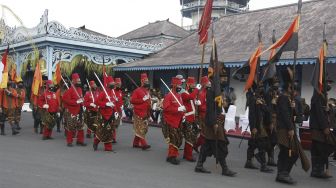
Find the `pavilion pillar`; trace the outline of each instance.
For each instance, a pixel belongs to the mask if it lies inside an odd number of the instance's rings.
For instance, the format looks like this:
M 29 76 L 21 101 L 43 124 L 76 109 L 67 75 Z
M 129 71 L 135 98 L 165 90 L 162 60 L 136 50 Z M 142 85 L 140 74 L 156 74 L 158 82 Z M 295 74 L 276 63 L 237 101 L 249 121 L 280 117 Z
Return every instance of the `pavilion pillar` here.
M 49 80 L 52 80 L 52 73 L 53 63 L 52 61 L 53 57 L 52 59 L 54 49 L 52 48 L 54 47 L 48 46 L 47 45 L 46 50 L 47 58 L 46 56 L 47 71 L 47 75 Z

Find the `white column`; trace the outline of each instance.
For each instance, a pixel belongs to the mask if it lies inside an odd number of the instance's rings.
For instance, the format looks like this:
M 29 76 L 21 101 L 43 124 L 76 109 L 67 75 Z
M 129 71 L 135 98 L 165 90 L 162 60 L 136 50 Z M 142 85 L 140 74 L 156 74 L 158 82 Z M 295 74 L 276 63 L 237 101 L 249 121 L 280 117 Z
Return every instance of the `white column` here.
M 47 75 L 49 80 L 53 79 L 52 78 L 52 66 L 53 66 L 52 62 L 53 64 L 52 59 L 53 51 L 53 47 L 49 46 L 46 47 L 46 51 L 47 57 L 46 57 Z

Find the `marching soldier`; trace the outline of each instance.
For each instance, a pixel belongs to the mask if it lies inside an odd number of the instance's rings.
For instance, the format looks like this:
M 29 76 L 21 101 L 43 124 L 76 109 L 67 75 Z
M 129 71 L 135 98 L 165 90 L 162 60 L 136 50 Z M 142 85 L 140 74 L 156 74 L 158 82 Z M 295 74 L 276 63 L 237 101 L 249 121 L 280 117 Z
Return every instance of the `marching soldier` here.
M 328 84 L 325 89 L 325 92 L 321 93 L 315 90 L 314 91 L 311 101 L 310 125 L 310 129 L 312 130 L 312 134 L 311 157 L 312 167 L 311 176 L 313 177 L 320 178 L 324 179 L 333 177 L 328 173 L 328 166 L 329 162 L 328 159 L 329 155 L 333 152 L 333 150 L 336 146 L 336 141 L 335 136 L 331 133 L 330 129 L 332 128 L 331 124 L 329 120 L 329 111 L 327 101 L 327 93 L 331 88 L 330 83 L 331 85 L 332 80 L 328 80 Z
M 42 140 L 54 139 L 51 137 L 53 128 L 56 124 L 56 117 L 59 110 L 59 104 L 55 91 L 57 90 L 56 89 L 51 80 L 47 80 L 49 81 L 46 81 L 46 89 L 43 94 L 39 96 L 39 100 L 38 103 L 40 107 L 41 105 L 43 109 L 42 114 L 42 124 L 44 128 L 43 131 L 43 135 Z
M 148 131 L 148 119 L 150 116 L 151 105 L 151 101 L 149 91 L 150 86 L 148 78 L 146 73 L 142 73 L 144 74 L 141 74 L 141 87 L 138 88 L 133 91 L 130 102 L 132 103 L 134 111 L 134 129 L 135 135 L 133 143 L 133 147 L 136 148 L 141 148 L 144 150 L 150 149 L 150 145 L 148 145 L 145 138 L 146 134 Z
M 21 119 L 21 114 L 23 103 L 24 105 L 26 95 L 26 91 L 25 91 L 22 79 L 20 78 L 17 82 L 17 87 L 18 85 L 17 92 L 18 96 L 17 103 L 17 107 L 15 111 L 15 123 L 17 130 L 21 130 L 21 128 L 19 124 Z
M 198 148 L 205 143 L 204 130 L 205 121 L 206 107 L 206 102 L 207 84 L 208 86 L 210 82 L 207 76 L 205 76 L 201 78 L 201 90 L 199 93 L 199 101 L 200 105 L 198 110 L 199 110 L 198 117 L 200 129 L 200 134 L 194 147 L 194 149 L 198 154 Z
M 260 171 L 268 173 L 274 171 L 267 167 L 266 155 L 266 151 L 268 151 L 270 146 L 268 136 L 266 130 L 264 126 L 264 119 L 267 108 L 265 101 L 263 98 L 263 93 L 264 89 L 261 81 L 256 88 L 257 91 L 250 95 L 249 102 L 248 107 L 249 105 L 249 125 L 251 133 L 251 137 L 248 142 L 247 156 L 247 160 L 244 168 L 257 169 L 252 162 L 252 158 L 255 156 L 257 160 L 261 165 Z M 258 153 L 254 155 L 255 149 L 258 149 Z
M 220 164 L 222 168 L 222 175 L 228 176 L 232 177 L 236 175 L 236 173 L 229 169 L 228 164 L 227 166 L 226 158 L 228 154 L 228 146 L 229 142 L 226 135 L 224 127 L 225 116 L 221 114 L 222 110 L 218 105 L 219 102 L 223 102 L 223 100 L 219 101 L 215 100 L 215 94 L 214 90 L 211 85 L 212 85 L 208 78 L 203 77 L 202 82 L 207 91 L 206 94 L 206 105 L 205 109 L 200 108 L 206 111 L 205 118 L 202 124 L 202 131 L 204 135 L 205 141 L 203 145 L 201 145 L 200 154 L 199 153 L 197 164 L 195 168 L 195 172 L 200 173 L 212 173 L 203 167 L 203 163 L 205 162 L 207 157 L 214 155 L 216 159 Z M 227 104 L 223 104 L 223 108 L 224 106 Z
M 115 131 L 113 133 L 113 139 L 112 143 L 116 143 L 116 133 L 119 126 L 121 122 L 123 106 L 123 95 L 121 85 L 122 87 L 122 83 L 120 78 L 115 78 L 116 89 L 115 87 L 114 92 L 116 99 L 116 109 L 119 115 L 117 119 L 115 121 Z
M 276 111 L 277 101 L 279 94 L 279 81 L 275 76 L 270 82 L 270 87 L 265 96 L 265 100 L 267 105 L 268 110 L 265 114 L 265 127 L 268 135 L 270 146 L 268 152 L 267 150 L 268 160 L 267 165 L 272 166 L 277 166 L 274 160 L 274 147 L 275 147 L 277 143 L 276 130 Z
M 115 101 L 113 90 L 115 86 L 115 83 L 112 77 L 113 76 L 108 76 L 106 80 L 108 85 L 108 88 L 102 92 L 100 92 L 100 96 L 99 94 L 97 101 L 97 105 L 99 106 L 99 111 L 101 115 L 101 122 L 98 126 L 95 132 L 95 136 L 93 146 L 94 151 L 96 151 L 100 142 L 104 143 L 104 150 L 107 151 L 113 151 L 112 148 L 113 133 L 115 130 L 115 125 L 114 121 L 118 118 L 118 113 L 116 110 L 116 99 Z
M 7 85 L 7 88 L 2 90 L 0 94 L 0 102 L 2 109 L 3 112 L 7 118 L 9 124 L 10 124 L 12 131 L 12 135 L 20 134 L 18 133 L 20 132 L 16 129 L 15 122 L 15 111 L 17 107 L 17 101 L 18 95 L 15 89 L 15 84 L 13 81 L 9 81 Z M 4 125 L 1 126 L 4 127 Z
M 87 126 L 87 132 L 86 136 L 87 138 L 91 138 L 92 131 L 94 133 L 95 133 L 98 119 L 98 105 L 96 105 L 97 100 L 100 93 L 97 89 L 97 86 L 95 82 L 94 81 L 90 81 L 89 84 L 90 90 L 86 92 L 85 96 L 84 97 L 84 105 L 86 108 L 84 115 L 85 122 Z
M 172 164 L 177 165 L 181 162 L 177 158 L 179 154 L 178 150 L 182 143 L 183 136 L 182 134 L 181 125 L 184 120 L 184 114 L 186 110 L 185 106 L 182 105 L 182 99 L 180 93 L 182 89 L 182 83 L 179 78 L 173 77 L 172 80 L 172 87 L 171 92 L 166 95 L 163 102 L 163 111 L 164 123 L 162 129 L 164 136 L 166 140 L 169 145 L 168 151 L 168 155 L 166 161 Z
M 80 118 L 80 114 L 82 110 L 82 106 L 84 101 L 83 99 L 81 85 L 81 81 L 79 76 L 77 73 L 73 73 L 75 74 L 72 74 L 72 86 L 63 94 L 62 101 L 63 99 L 65 109 L 64 116 L 66 122 L 65 126 L 66 132 L 67 147 L 72 147 L 73 146 L 72 141 L 73 143 L 73 135 L 76 135 L 76 131 L 77 133 L 77 140 L 76 145 L 82 146 L 86 146 L 86 143 L 84 143 L 84 132 L 83 127 L 84 129 L 83 123 L 82 123 Z
M 184 158 L 189 161 L 194 162 L 195 160 L 192 155 L 193 147 L 196 142 L 198 134 L 199 134 L 198 125 L 196 124 L 195 117 L 195 112 L 196 110 L 195 105 L 199 105 L 202 103 L 198 100 L 196 100 L 196 95 L 197 97 L 198 92 L 201 88 L 201 84 L 197 84 L 197 88 L 196 86 L 194 77 L 189 77 L 187 78 L 186 87 L 186 91 L 181 94 L 183 104 L 186 108 L 185 119 L 186 120 L 183 124 L 182 128 L 183 134 L 185 141 L 184 154 L 183 158 Z
M 296 138 L 294 130 L 295 128 L 293 116 L 294 114 L 293 112 L 295 108 L 295 102 L 291 100 L 291 96 L 290 95 L 292 91 L 291 80 L 291 75 L 289 70 L 287 70 L 282 72 L 282 76 L 284 81 L 283 89 L 283 93 L 278 97 L 277 106 L 277 112 L 276 116 L 277 120 L 277 130 L 278 146 L 280 150 L 278 155 L 277 170 L 277 174 L 276 181 L 279 182 L 289 184 L 295 184 L 296 182 L 291 178 L 290 173 L 293 166 L 298 158 L 298 148 L 294 140 Z

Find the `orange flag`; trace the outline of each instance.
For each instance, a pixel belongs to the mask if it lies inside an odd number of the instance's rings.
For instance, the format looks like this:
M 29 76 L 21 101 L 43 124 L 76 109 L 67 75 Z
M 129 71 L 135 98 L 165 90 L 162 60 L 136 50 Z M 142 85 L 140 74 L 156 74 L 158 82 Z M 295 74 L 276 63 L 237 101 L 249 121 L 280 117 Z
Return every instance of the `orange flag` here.
M 256 69 L 259 62 L 260 64 L 260 57 L 262 50 L 262 44 L 260 43 L 258 47 L 255 52 L 254 52 L 250 58 L 249 62 L 250 72 L 248 78 L 246 82 L 244 91 L 246 91 L 251 88 L 255 79 L 256 71 Z
M 36 97 L 39 93 L 39 88 L 42 87 L 42 74 L 40 69 L 40 65 L 39 61 L 36 65 L 36 67 L 33 80 L 32 87 L 32 95 L 36 95 Z
M 56 68 L 54 78 L 54 83 L 58 85 L 60 84 L 61 80 L 61 69 L 60 64 L 59 62 L 56 66 Z

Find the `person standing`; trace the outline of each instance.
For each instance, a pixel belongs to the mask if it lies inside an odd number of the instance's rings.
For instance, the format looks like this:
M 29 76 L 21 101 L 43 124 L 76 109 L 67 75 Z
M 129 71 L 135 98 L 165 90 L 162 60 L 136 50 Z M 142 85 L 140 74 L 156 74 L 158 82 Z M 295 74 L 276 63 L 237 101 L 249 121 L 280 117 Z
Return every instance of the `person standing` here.
M 26 93 L 23 83 L 22 79 L 20 78 L 17 82 L 17 92 L 18 96 L 17 101 L 17 107 L 15 111 L 15 125 L 17 129 L 17 130 L 21 130 L 20 124 L 21 118 L 22 107 L 25 101 Z
M 311 177 L 326 179 L 333 177 L 329 174 L 328 169 L 329 162 L 328 159 L 329 155 L 331 154 L 336 146 L 336 141 L 334 136 L 330 130 L 332 127 L 329 116 L 330 110 L 328 106 L 327 99 L 327 92 L 330 91 L 331 87 L 330 85 L 332 81 L 328 80 L 328 85 L 325 86 L 325 92 L 320 93 L 319 91 L 314 90 L 314 92 L 311 101 L 311 112 L 309 124 L 310 128 L 312 132 L 311 158 L 312 166 Z
M 112 143 L 117 143 L 116 139 L 117 131 L 118 128 L 121 123 L 122 113 L 123 107 L 124 109 L 123 102 L 123 97 L 122 86 L 122 82 L 120 78 L 115 78 L 115 85 L 114 94 L 116 98 L 116 109 L 118 113 L 118 117 L 115 121 L 115 131 L 113 133 L 113 139 Z
M 85 122 L 87 126 L 87 132 L 86 136 L 87 138 L 91 138 L 91 134 L 94 133 L 95 133 L 98 123 L 98 110 L 99 108 L 97 104 L 96 103 L 98 99 L 98 97 L 100 93 L 97 89 L 97 86 L 94 80 L 89 82 L 90 88 L 90 90 L 86 92 L 85 96 L 84 97 L 84 105 L 86 108 L 86 110 L 84 116 Z
M 196 122 L 195 110 L 196 111 L 195 105 L 201 105 L 200 101 L 196 99 L 198 92 L 201 88 L 201 86 L 199 83 L 196 87 L 195 78 L 193 77 L 189 77 L 187 78 L 186 87 L 186 91 L 181 94 L 183 104 L 186 108 L 185 119 L 185 121 L 182 126 L 183 135 L 185 140 L 184 154 L 183 158 L 184 158 L 188 161 L 192 162 L 196 162 L 192 155 L 193 148 L 196 142 L 199 131 Z
M 167 143 L 169 145 L 168 149 L 168 153 L 166 161 L 177 166 L 181 162 L 177 158 L 179 155 L 178 151 L 180 146 L 181 146 L 183 137 L 181 127 L 182 122 L 185 121 L 184 116 L 186 109 L 183 105 L 182 99 L 180 93 L 182 89 L 182 82 L 179 78 L 173 77 L 172 80 L 172 88 L 170 92 L 164 97 L 163 106 L 163 116 L 164 120 L 162 130 Z
M 107 86 L 107 87 L 105 91 L 101 92 L 100 93 L 97 100 L 97 104 L 99 107 L 99 111 L 101 115 L 101 122 L 98 126 L 96 130 L 95 135 L 93 146 L 94 151 L 96 151 L 100 142 L 104 143 L 104 150 L 107 151 L 113 151 L 112 146 L 113 136 L 113 132 L 114 132 L 116 128 L 115 126 L 115 122 L 119 115 L 118 114 L 116 107 L 116 101 L 115 99 L 113 90 L 115 86 L 115 83 L 111 75 L 106 78 Z
M 83 124 L 80 118 L 80 113 L 82 112 L 82 108 L 84 100 L 83 98 L 81 86 L 81 81 L 79 76 L 77 73 L 73 73 L 72 76 L 72 82 L 71 87 L 63 94 L 62 101 L 63 99 L 65 109 L 64 116 L 66 122 L 65 126 L 66 132 L 67 147 L 72 147 L 73 137 L 75 135 L 77 135 L 77 140 L 76 145 L 81 146 L 85 146 L 88 144 L 84 143 L 84 132 L 83 128 L 84 128 Z
M 148 78 L 146 73 L 142 73 L 144 74 L 141 74 L 141 87 L 139 87 L 133 91 L 130 102 L 133 106 L 134 112 L 133 119 L 134 117 L 134 122 L 133 124 L 135 135 L 133 143 L 133 147 L 136 148 L 141 148 L 144 150 L 150 149 L 150 145 L 148 145 L 146 140 L 145 137 L 148 131 L 148 120 L 150 116 L 151 106 L 151 101 L 149 91 L 150 86 Z
M 42 140 L 54 139 L 50 136 L 52 135 L 52 131 L 56 123 L 57 114 L 59 111 L 60 106 L 55 92 L 57 90 L 56 89 L 51 80 L 47 80 L 49 81 L 46 81 L 46 90 L 39 97 L 38 102 L 39 106 L 42 106 L 43 110 L 42 114 L 43 114 L 41 118 L 42 118 L 43 131 L 43 135 Z

